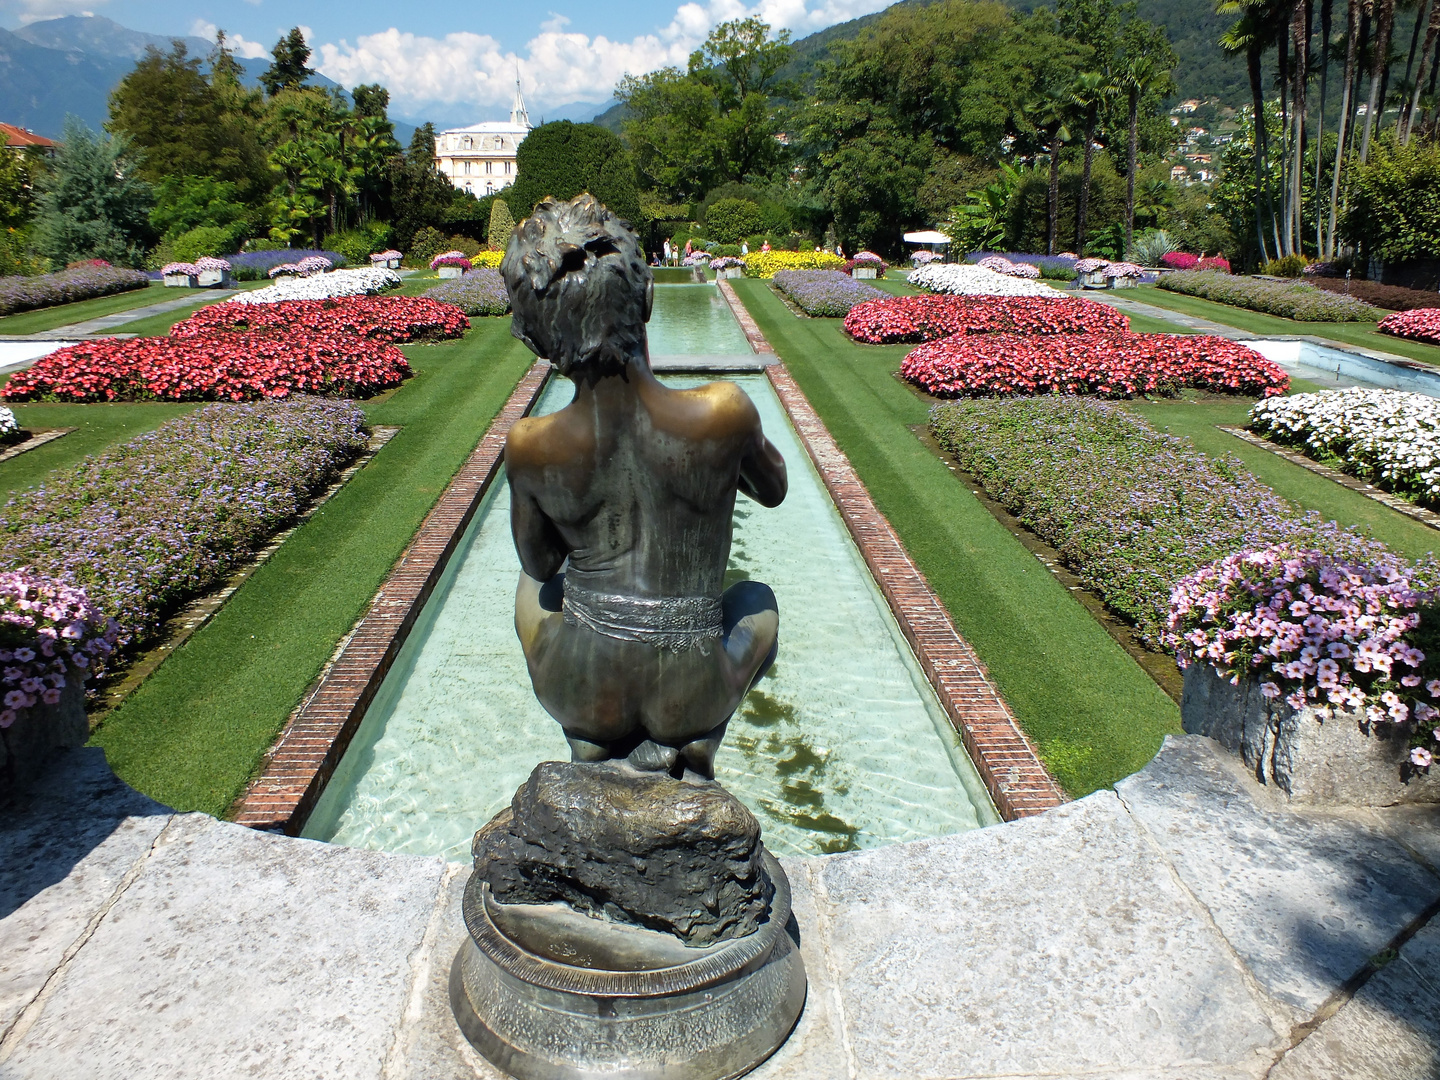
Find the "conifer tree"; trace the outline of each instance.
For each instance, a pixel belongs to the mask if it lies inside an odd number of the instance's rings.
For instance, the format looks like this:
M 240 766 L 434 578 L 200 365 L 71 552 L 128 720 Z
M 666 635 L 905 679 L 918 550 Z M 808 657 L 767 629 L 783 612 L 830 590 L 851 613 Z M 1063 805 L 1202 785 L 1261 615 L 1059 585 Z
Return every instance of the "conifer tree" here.
M 490 248 L 504 251 L 515 226 L 515 222 L 507 204 L 503 199 L 496 199 L 492 205 L 487 237 Z
M 295 27 L 277 42 L 272 52 L 273 62 L 261 76 L 260 81 L 268 97 L 273 97 L 283 89 L 299 89 L 316 72 L 305 66 L 312 54 L 299 28 Z

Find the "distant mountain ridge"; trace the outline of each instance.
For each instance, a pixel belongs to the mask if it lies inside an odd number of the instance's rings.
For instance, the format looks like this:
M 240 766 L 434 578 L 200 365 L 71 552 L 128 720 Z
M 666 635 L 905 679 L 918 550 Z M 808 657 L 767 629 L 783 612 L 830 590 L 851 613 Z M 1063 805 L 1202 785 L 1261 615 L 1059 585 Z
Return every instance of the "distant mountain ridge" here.
M 197 36 L 153 34 L 132 30 L 102 16 L 69 16 L 32 23 L 13 31 L 0 29 L 0 119 L 53 138 L 60 136 L 66 114 L 76 115 L 97 131 L 107 118 L 109 92 L 131 71 L 150 45 L 168 52 L 175 38 L 184 41 L 191 56 L 207 57 L 215 44 Z M 268 60 L 236 58 L 248 83 L 254 86 L 269 64 Z M 397 138 L 406 143 L 414 128 L 397 123 Z M 339 85 L 323 76 L 315 75 L 311 83 L 325 88 Z

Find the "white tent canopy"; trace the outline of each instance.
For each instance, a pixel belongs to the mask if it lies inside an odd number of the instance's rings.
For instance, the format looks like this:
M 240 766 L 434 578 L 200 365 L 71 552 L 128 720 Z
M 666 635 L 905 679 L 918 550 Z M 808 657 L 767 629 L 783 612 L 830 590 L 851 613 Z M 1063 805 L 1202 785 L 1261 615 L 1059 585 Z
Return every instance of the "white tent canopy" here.
M 903 240 L 907 243 L 926 245 L 946 245 L 951 243 L 951 238 L 946 234 L 932 230 L 904 233 Z

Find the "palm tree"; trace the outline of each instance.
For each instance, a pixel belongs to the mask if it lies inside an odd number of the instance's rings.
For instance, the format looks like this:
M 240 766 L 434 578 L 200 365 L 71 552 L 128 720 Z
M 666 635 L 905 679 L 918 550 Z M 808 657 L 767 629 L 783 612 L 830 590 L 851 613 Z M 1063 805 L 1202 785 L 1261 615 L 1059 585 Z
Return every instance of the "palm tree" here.
M 1321 0 L 1320 16 L 1321 33 L 1320 96 L 1317 112 L 1315 144 L 1315 201 L 1316 251 L 1324 258 L 1324 216 L 1320 209 L 1320 198 L 1323 164 L 1323 155 L 1321 151 L 1323 144 L 1324 116 L 1327 103 L 1328 73 L 1330 58 L 1333 0 Z
M 1128 111 L 1127 182 L 1125 232 L 1125 252 L 1129 252 L 1133 242 L 1135 211 L 1135 190 L 1138 159 L 1138 131 L 1139 107 L 1142 99 L 1154 90 L 1162 90 L 1174 84 L 1169 75 L 1176 58 L 1167 41 L 1155 41 L 1147 48 L 1130 51 L 1120 80 L 1127 93 Z M 1160 49 L 1161 44 L 1165 50 L 1163 54 Z
M 1073 138 L 1068 125 L 1072 103 L 1068 94 L 1051 87 L 1031 105 L 1031 114 L 1037 126 L 1046 136 L 1049 160 L 1049 178 L 1047 196 L 1047 254 L 1055 255 L 1058 228 L 1060 146 Z
M 1395 0 L 1375 0 L 1375 9 L 1377 13 L 1377 28 L 1371 56 L 1370 84 L 1365 123 L 1361 144 L 1359 159 L 1362 164 L 1366 161 L 1378 110 L 1384 106 L 1380 98 L 1382 80 L 1387 68 L 1394 20 Z
M 1348 0 L 1347 11 L 1347 44 L 1335 163 L 1332 175 L 1332 188 L 1327 230 L 1323 250 L 1323 257 L 1328 260 L 1334 257 L 1342 169 L 1353 106 L 1353 98 L 1357 72 L 1358 47 L 1362 18 L 1362 4 L 1367 0 Z
M 1075 106 L 1082 111 L 1084 144 L 1083 167 L 1077 221 L 1076 251 L 1083 256 L 1085 252 L 1085 241 L 1094 151 L 1094 139 L 1101 105 L 1112 90 L 1104 75 L 1097 72 L 1089 72 L 1078 75 L 1072 87 L 1071 96 Z
M 1420 61 L 1408 108 L 1405 114 L 1402 135 L 1402 143 L 1408 145 L 1416 114 L 1419 108 L 1422 88 L 1425 82 L 1428 67 L 1440 62 L 1440 58 L 1436 57 L 1437 42 L 1440 38 L 1440 0 L 1436 1 L 1431 11 Z
M 1224 0 L 1216 7 L 1219 14 L 1239 13 L 1240 17 L 1221 37 L 1219 43 L 1228 55 L 1245 54 L 1251 88 L 1255 139 L 1253 159 L 1256 194 L 1256 232 L 1261 263 L 1269 261 L 1265 232 L 1265 217 L 1269 219 L 1277 250 L 1280 245 L 1273 204 L 1265 179 L 1267 173 L 1268 139 L 1263 87 L 1262 62 L 1264 53 L 1276 39 L 1271 0 Z

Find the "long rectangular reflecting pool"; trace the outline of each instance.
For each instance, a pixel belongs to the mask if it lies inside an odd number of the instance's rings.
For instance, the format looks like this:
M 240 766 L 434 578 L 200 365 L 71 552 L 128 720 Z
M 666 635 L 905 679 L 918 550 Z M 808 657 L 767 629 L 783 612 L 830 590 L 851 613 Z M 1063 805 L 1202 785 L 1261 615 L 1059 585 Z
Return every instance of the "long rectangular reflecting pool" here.
M 773 389 L 761 374 L 734 378 L 756 404 L 767 434 L 787 460 L 791 487 L 783 505 L 769 511 L 741 496 L 737 501 L 727 583 L 749 577 L 773 587 L 781 610 L 778 660 L 733 717 L 717 761 L 717 778 L 757 815 L 769 849 L 780 855 L 829 853 L 973 829 L 998 821 L 987 791 L 921 670 Z M 504 807 L 538 761 L 569 759 L 564 735 L 533 695 L 512 617 L 519 565 L 509 530 L 509 491 L 502 474 L 491 487 L 302 833 L 341 844 L 466 860 L 473 831 Z M 541 415 L 563 407 L 573 395 L 569 382 L 555 377 L 536 404 Z M 670 292 L 712 286 L 657 286 L 656 312 L 672 314 Z M 714 338 L 695 334 L 690 351 L 714 352 Z M 676 388 L 699 385 L 701 377 L 665 378 Z

